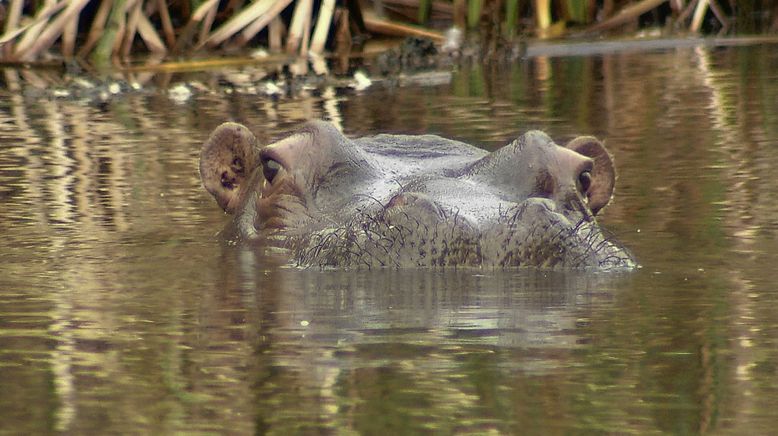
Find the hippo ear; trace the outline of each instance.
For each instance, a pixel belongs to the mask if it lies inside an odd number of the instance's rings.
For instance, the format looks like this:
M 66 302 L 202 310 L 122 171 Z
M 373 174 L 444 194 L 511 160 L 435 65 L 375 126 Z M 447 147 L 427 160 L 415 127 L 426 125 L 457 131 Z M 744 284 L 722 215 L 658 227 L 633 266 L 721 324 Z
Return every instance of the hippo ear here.
M 234 213 L 245 189 L 249 178 L 257 163 L 258 157 L 257 139 L 248 128 L 240 124 L 228 122 L 222 124 L 215 129 L 203 146 L 200 155 L 200 175 L 204 188 L 213 195 L 220 207 L 228 213 Z
M 612 196 L 615 184 L 615 169 L 611 158 L 608 152 L 600 141 L 593 137 L 588 136 L 584 136 L 573 139 L 565 147 L 594 160 L 591 184 L 587 194 L 590 209 L 595 215 L 604 207 L 608 204 Z

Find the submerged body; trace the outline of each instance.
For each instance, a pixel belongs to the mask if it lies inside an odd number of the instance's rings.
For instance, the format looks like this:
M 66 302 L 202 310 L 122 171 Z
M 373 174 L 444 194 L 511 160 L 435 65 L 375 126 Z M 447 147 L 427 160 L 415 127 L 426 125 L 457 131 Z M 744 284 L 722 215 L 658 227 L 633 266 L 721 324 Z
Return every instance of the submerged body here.
M 328 267 L 421 267 L 466 266 L 512 267 L 523 266 L 613 269 L 635 267 L 635 261 L 628 251 L 604 235 L 594 217 L 610 200 L 616 178 L 611 159 L 602 144 L 592 137 L 580 137 L 561 148 L 542 132 L 530 131 L 492 154 L 467 144 L 435 136 L 381 135 L 349 140 L 328 123 L 315 120 L 278 142 L 260 148 L 254 135 L 244 126 L 227 122 L 215 130 L 202 149 L 200 170 L 204 185 L 225 211 L 235 215 L 234 226 L 240 238 L 288 248 L 296 265 Z

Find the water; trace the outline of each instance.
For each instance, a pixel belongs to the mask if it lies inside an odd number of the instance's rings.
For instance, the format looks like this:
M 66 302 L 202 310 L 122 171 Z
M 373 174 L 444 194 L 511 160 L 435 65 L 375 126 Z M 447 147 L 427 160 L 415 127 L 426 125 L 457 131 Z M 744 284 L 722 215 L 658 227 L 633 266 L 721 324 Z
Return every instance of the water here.
M 14 90 L 16 73 L 6 72 L 0 111 L 0 433 L 332 433 L 337 434 L 490 433 L 770 433 L 778 422 L 778 296 L 773 266 L 778 262 L 778 181 L 778 48 L 765 47 L 697 48 L 557 58 L 537 57 L 511 67 L 463 67 L 441 85 L 396 87 L 375 86 L 362 92 L 328 90 L 275 99 L 255 95 L 200 92 L 186 102 L 172 99 L 164 92 L 132 94 L 101 105 L 41 96 L 43 91 Z M 579 133 L 604 137 L 620 171 L 614 201 L 602 214 L 601 223 L 636 253 L 643 269 L 628 274 L 484 270 L 319 272 L 284 267 L 278 256 L 229 245 L 215 236 L 228 219 L 199 185 L 197 162 L 200 145 L 214 127 L 229 118 L 249 124 L 265 142 L 311 117 L 333 119 L 349 136 L 379 132 L 436 133 L 494 149 L 527 129 L 542 129 L 561 142 Z

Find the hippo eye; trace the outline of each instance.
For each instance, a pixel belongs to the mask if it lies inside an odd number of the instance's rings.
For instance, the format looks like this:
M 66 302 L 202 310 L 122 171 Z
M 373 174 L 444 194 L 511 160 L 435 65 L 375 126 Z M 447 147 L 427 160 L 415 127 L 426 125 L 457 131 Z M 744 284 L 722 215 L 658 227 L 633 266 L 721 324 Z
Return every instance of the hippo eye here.
M 272 159 L 266 159 L 262 161 L 263 167 L 263 174 L 265 179 L 270 183 L 272 183 L 278 172 L 281 169 L 281 165 L 276 161 Z
M 580 173 L 578 180 L 580 184 L 580 189 L 583 194 L 587 194 L 591 186 L 592 181 L 592 177 L 591 172 L 587 170 Z

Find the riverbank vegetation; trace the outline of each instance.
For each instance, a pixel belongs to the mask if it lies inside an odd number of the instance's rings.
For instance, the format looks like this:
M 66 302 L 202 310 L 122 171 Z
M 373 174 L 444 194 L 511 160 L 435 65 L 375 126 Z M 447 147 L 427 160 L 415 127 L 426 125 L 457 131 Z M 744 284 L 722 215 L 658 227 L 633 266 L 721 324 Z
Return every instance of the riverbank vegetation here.
M 454 27 L 493 40 L 512 41 L 518 38 L 596 37 L 604 34 L 633 35 L 642 30 L 651 29 L 658 35 L 699 34 L 736 35 L 778 32 L 778 4 L 770 0 L 366 0 L 253 0 L 11 0 L 0 4 L 0 63 L 19 64 L 76 58 L 100 65 L 126 63 L 140 55 L 169 59 L 200 57 L 218 53 L 253 53 L 256 57 L 275 52 L 295 56 L 321 56 L 327 51 L 348 53 L 367 39 L 384 35 L 426 37 L 442 44 L 445 39 L 444 30 Z

